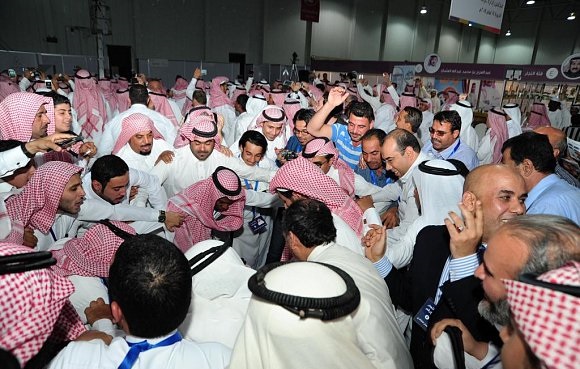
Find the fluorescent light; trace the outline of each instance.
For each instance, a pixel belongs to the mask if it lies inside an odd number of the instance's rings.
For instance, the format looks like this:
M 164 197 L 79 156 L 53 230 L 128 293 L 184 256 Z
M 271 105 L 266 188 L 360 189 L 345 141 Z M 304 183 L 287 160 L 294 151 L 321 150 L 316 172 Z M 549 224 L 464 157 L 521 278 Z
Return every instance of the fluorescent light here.
M 472 27 L 472 23 L 470 21 L 468 24 L 469 27 Z
M 511 31 L 512 30 L 508 29 L 505 35 L 505 36 L 509 36 L 507 37 L 511 36 Z
M 574 20 L 575 18 L 575 12 L 571 12 L 569 16 L 568 15 L 567 20 Z
M 528 0 L 526 3 L 526 5 L 531 5 L 535 4 L 535 1 L 533 0 Z
M 426 6 L 422 6 L 420 12 L 420 14 L 426 14 L 427 12 L 427 8 Z

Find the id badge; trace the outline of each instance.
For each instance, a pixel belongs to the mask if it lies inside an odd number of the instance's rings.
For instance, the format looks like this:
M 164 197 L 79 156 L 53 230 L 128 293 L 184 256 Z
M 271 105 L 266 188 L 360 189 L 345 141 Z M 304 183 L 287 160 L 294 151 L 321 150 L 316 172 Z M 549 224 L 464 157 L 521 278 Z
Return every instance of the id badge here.
M 428 327 L 430 317 L 435 309 L 435 304 L 432 298 L 428 298 L 424 305 L 420 308 L 418 312 L 412 320 L 419 325 L 426 332 Z
M 267 224 L 262 216 L 260 215 L 249 222 L 248 224 L 250 228 L 254 234 L 259 234 L 265 232 L 267 227 Z

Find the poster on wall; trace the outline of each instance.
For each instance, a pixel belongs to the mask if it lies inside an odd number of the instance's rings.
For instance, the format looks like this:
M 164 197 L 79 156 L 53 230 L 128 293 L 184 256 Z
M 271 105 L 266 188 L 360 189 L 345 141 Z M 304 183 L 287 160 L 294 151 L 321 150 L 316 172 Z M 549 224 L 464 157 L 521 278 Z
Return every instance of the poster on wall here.
M 441 59 L 439 55 L 434 53 L 427 55 L 424 61 L 423 66 L 425 71 L 430 74 L 436 73 L 439 69 L 441 65 Z
M 561 66 L 561 71 L 563 76 L 568 79 L 573 80 L 580 79 L 580 52 L 575 54 L 571 55 L 564 60 Z
M 482 80 L 481 84 L 478 108 L 487 111 L 493 107 L 496 107 L 501 105 L 502 98 L 504 86 L 504 81 Z
M 405 90 L 406 85 L 414 86 L 415 70 L 415 65 L 401 65 L 393 67 L 393 71 L 391 77 L 391 82 L 396 83 L 397 87 L 396 89 L 398 94 L 401 95 Z
M 450 20 L 455 21 L 498 34 L 501 32 L 501 27 L 506 0 L 452 0 L 450 9 L 449 18 Z

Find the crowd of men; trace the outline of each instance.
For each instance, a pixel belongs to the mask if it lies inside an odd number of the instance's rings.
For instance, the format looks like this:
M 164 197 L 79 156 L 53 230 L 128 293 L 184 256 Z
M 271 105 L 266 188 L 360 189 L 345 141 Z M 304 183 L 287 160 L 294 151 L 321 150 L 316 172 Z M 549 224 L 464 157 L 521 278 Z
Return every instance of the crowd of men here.
M 516 103 L 488 110 L 485 135 L 479 137 L 473 126 L 473 109 L 467 96 L 450 91 L 427 91 L 419 80 L 399 95 L 387 75 L 376 87 L 360 80 L 329 81 L 311 74 L 304 82 L 230 81 L 224 76 L 205 81 L 197 68 L 190 81 L 177 75 L 174 86 L 167 90 L 160 79 L 137 75 L 132 79 L 99 79 L 79 68 L 72 78 L 65 75 L 39 78 L 33 69 L 18 77 L 0 76 L 0 362 L 8 368 L 375 368 L 577 368 L 580 364 L 580 194 L 578 177 L 567 154 L 566 122 L 537 102 L 526 120 Z

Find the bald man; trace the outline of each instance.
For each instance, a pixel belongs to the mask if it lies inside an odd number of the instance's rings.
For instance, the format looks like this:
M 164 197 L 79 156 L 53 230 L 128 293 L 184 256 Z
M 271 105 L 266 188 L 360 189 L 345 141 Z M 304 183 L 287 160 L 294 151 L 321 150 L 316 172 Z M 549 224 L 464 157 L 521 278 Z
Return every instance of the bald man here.
M 578 189 L 580 186 L 580 181 L 571 174 L 565 168 L 560 165 L 561 159 L 565 157 L 567 152 L 567 139 L 566 135 L 562 130 L 552 127 L 540 127 L 533 130 L 537 133 L 547 135 L 550 143 L 553 149 L 553 153 L 556 160 L 555 174 L 559 177 L 567 182 Z
M 480 263 L 481 249 L 502 224 L 513 218 L 525 213 L 524 201 L 526 197 L 525 183 L 522 177 L 514 170 L 504 165 L 485 165 L 476 168 L 467 176 L 460 206 L 464 221 L 455 214 L 451 215 L 453 222 L 446 220 L 446 226 L 428 226 L 422 229 L 417 236 L 412 260 L 408 268 L 395 269 L 385 257 L 385 237 L 383 229 L 373 229 L 365 238 L 368 258 L 375 263 L 375 267 L 387 284 L 393 304 L 399 309 L 411 312 L 413 319 L 410 349 L 416 368 L 431 368 L 432 344 L 426 329 L 434 323 L 445 318 L 452 318 L 461 320 L 474 336 L 480 336 L 484 342 L 498 339 L 497 331 L 478 314 L 477 307 L 483 296 L 481 284 L 473 274 Z M 371 234 L 374 230 L 381 236 L 373 239 Z M 489 178 L 495 179 L 490 183 Z

